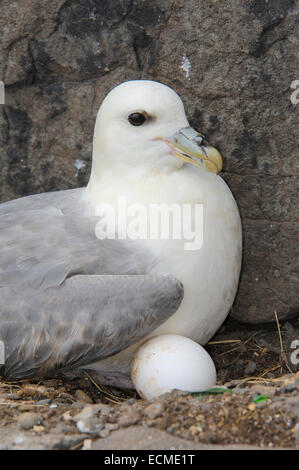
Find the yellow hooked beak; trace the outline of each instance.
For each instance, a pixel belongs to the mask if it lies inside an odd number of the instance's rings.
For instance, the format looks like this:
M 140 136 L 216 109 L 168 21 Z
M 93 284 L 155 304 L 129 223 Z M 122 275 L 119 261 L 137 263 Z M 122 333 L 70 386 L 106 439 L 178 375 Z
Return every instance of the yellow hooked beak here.
M 187 162 L 198 166 L 210 172 L 219 174 L 222 169 L 222 158 L 217 149 L 207 144 L 204 137 L 192 128 L 191 127 L 187 127 L 180 130 L 168 138 L 162 137 L 157 137 L 157 140 L 162 140 L 170 146 L 172 154 L 182 159 Z

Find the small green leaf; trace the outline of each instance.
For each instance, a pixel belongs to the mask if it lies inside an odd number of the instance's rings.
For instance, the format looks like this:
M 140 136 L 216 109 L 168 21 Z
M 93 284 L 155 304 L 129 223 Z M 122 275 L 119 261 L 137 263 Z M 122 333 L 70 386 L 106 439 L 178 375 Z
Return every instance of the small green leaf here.
M 232 394 L 232 391 L 229 389 L 225 387 L 219 387 L 215 386 L 217 387 L 213 387 L 204 391 L 196 392 L 192 392 L 191 395 L 193 396 L 212 395 L 218 395 L 226 393 L 228 393 Z
M 269 397 L 265 395 L 257 395 L 253 400 L 254 403 L 259 403 L 264 401 L 268 399 L 269 399 Z

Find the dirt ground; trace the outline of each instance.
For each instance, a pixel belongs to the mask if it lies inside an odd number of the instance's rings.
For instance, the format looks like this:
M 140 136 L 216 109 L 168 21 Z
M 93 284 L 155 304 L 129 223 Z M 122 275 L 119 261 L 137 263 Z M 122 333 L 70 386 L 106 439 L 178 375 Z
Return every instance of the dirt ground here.
M 207 348 L 215 363 L 218 375 L 217 388 L 205 393 L 188 393 L 181 391 L 174 391 L 151 401 L 145 401 L 132 391 L 128 392 L 96 384 L 88 373 L 85 378 L 68 382 L 55 378 L 39 381 L 35 380 L 12 383 L 0 382 L 0 449 L 154 449 L 192 449 L 219 446 L 252 446 L 269 449 L 299 447 L 299 365 L 294 363 L 299 356 L 293 348 L 293 341 L 299 339 L 299 318 L 288 322 L 256 326 L 244 325 L 228 319 L 214 338 L 208 343 Z

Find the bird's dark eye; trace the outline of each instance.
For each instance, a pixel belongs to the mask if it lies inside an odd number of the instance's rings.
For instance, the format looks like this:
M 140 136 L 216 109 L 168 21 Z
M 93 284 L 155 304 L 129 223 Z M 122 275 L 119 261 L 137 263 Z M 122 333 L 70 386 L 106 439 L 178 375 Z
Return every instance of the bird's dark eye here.
M 145 122 L 146 118 L 143 113 L 141 113 L 136 112 L 129 115 L 128 120 L 129 121 L 131 125 L 136 126 L 140 126 Z

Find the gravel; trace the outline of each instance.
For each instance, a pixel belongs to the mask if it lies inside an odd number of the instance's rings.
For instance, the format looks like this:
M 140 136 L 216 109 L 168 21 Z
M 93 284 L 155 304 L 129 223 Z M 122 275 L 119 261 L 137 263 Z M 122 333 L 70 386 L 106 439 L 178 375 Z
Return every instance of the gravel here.
M 225 448 L 254 446 L 261 449 L 298 448 L 299 444 L 299 372 L 285 373 L 288 369 L 275 354 L 256 345 L 255 340 L 247 341 L 255 332 L 237 330 L 231 339 L 243 341 L 245 348 L 239 343 L 216 344 L 209 349 L 218 370 L 226 371 L 218 379 L 217 385 L 224 387 L 223 393 L 191 394 L 184 391 L 174 391 L 151 401 L 140 399 L 134 391 L 123 391 L 112 388 L 96 386 L 88 378 L 70 381 L 55 379 L 24 381 L 17 383 L 0 382 L 0 449 L 65 449 L 122 448 L 134 448 L 134 441 L 139 448 L 149 448 L 149 442 L 146 437 L 151 435 L 150 448 L 185 448 Z M 253 375 L 244 376 L 244 368 L 254 361 L 257 367 Z M 243 359 L 243 366 L 237 370 L 235 366 L 239 359 Z
M 137 427 L 150 430 L 153 436 L 160 432 L 168 443 L 167 436 L 172 436 L 173 441 L 186 448 L 208 445 L 237 446 L 256 446 L 269 449 L 298 447 L 298 422 L 299 400 L 296 384 L 297 373 L 258 383 L 252 380 L 221 384 L 226 387 L 222 394 L 191 394 L 174 391 L 150 402 L 132 397 L 125 396 L 121 399 L 112 401 L 111 395 L 105 396 L 86 382 L 86 393 L 93 400 L 93 404 L 87 404 L 78 399 L 76 383 L 64 383 L 57 380 L 56 389 L 51 392 L 57 408 L 51 408 L 53 403 L 41 402 L 28 396 L 21 400 L 13 400 L 3 384 L 0 388 L 0 403 L 5 401 L 6 405 L 0 408 L 0 440 L 2 449 L 52 449 L 93 448 L 93 443 L 97 442 L 97 447 L 102 446 L 98 442 L 102 440 L 108 447 L 114 445 L 114 432 L 126 442 L 126 434 Z M 140 447 L 147 445 L 140 440 Z

